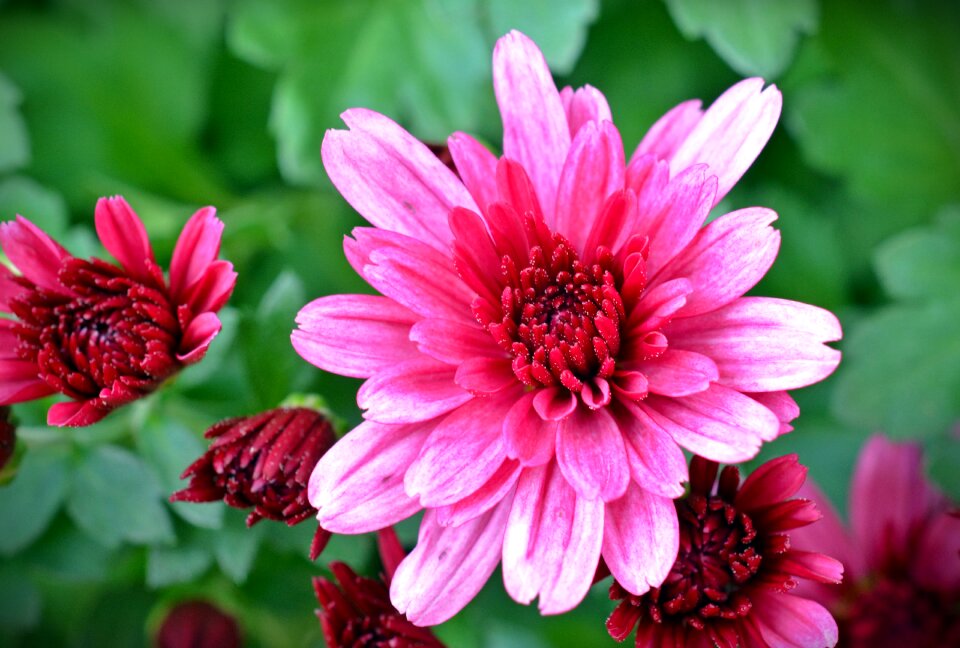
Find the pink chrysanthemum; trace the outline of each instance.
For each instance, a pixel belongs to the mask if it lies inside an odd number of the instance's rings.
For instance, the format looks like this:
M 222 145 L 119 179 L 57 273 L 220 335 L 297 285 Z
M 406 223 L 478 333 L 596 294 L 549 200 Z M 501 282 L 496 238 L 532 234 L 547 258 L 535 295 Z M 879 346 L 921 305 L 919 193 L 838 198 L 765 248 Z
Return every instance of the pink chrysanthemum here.
M 827 648 L 837 644 L 837 624 L 826 609 L 816 602 L 788 593 L 804 578 L 826 583 L 839 583 L 844 572 L 838 560 L 818 553 L 799 551 L 791 547 L 790 538 L 795 529 L 812 524 L 821 517 L 812 501 L 792 498 L 804 482 L 807 469 L 799 464 L 795 454 L 764 462 L 741 485 L 739 471 L 734 465 L 723 468 L 717 481 L 718 464 L 694 456 L 690 470 L 690 493 L 674 502 L 680 521 L 680 550 L 664 583 L 640 596 L 630 594 L 615 580 L 610 589 L 610 598 L 621 601 L 606 623 L 609 633 L 621 642 L 637 627 L 635 645 L 639 648 L 737 648 L 765 648 L 788 645 L 797 648 Z
M 211 206 L 197 211 L 184 228 L 173 252 L 168 283 L 156 262 L 143 224 L 122 197 L 99 199 L 95 214 L 96 231 L 105 248 L 120 262 L 119 267 L 98 259 L 78 260 L 29 221 L 21 216 L 0 225 L 0 248 L 22 274 L 18 276 L 0 264 L 0 312 L 12 314 L 15 319 L 0 318 L 0 404 L 20 403 L 60 392 L 72 400 L 53 405 L 48 412 L 49 425 L 83 426 L 95 423 L 115 408 L 144 396 L 184 366 L 200 361 L 221 326 L 216 312 L 228 301 L 237 276 L 229 262 L 217 259 L 223 225 Z
M 738 462 L 754 456 L 763 441 L 775 438 L 798 412 L 786 390 L 814 383 L 834 371 L 840 354 L 822 343 L 841 337 L 836 317 L 818 308 L 785 300 L 741 297 L 765 274 L 779 249 L 773 211 L 756 207 L 728 214 L 703 227 L 706 216 L 757 156 L 774 128 L 781 106 L 780 92 L 755 78 L 736 84 L 704 112 L 696 101 L 679 105 L 653 126 L 628 163 L 604 96 L 594 88 L 557 91 L 541 53 L 530 39 L 515 31 L 498 41 L 493 58 L 494 85 L 504 124 L 504 156 L 498 159 L 468 135 L 456 133 L 448 140 L 457 175 L 397 124 L 370 110 L 352 109 L 342 115 L 351 130 L 327 132 L 321 149 L 326 170 L 341 194 L 377 228 L 357 228 L 344 244 L 349 263 L 384 296 L 344 295 L 321 298 L 303 308 L 291 340 L 301 356 L 324 370 L 367 379 L 357 395 L 366 420 L 325 455 L 311 479 L 310 498 L 324 527 L 345 534 L 382 528 L 426 508 L 417 547 L 400 567 L 391 587 L 394 604 L 416 624 L 434 624 L 451 617 L 473 597 L 502 559 L 506 590 L 524 604 L 539 596 L 542 613 L 569 611 L 585 596 L 601 555 L 624 588 L 638 595 L 663 581 L 677 552 L 678 524 L 671 498 L 681 495 L 688 469 L 680 445 L 715 461 Z
M 924 477 L 921 446 L 911 443 L 894 443 L 877 434 L 864 446 L 855 469 L 850 492 L 850 534 L 844 527 L 829 502 L 812 483 L 804 486 L 804 495 L 816 500 L 825 517 L 819 524 L 795 532 L 795 546 L 828 552 L 840 559 L 846 568 L 842 587 L 809 586 L 804 593 L 830 608 L 839 622 L 841 645 L 853 648 L 935 648 L 960 645 L 960 519 L 951 514 L 950 502 Z

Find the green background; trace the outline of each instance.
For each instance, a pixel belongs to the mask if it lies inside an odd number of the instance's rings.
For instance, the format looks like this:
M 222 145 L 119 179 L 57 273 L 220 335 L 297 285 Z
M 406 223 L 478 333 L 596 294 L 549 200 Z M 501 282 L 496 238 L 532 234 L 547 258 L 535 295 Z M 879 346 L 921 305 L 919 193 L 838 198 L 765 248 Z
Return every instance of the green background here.
M 61 430 L 44 426 L 47 401 L 14 407 L 20 423 L 18 454 L 0 477 L 0 645 L 133 646 L 147 644 L 169 606 L 184 598 L 207 597 L 236 616 L 251 646 L 322 646 L 310 582 L 328 560 L 341 559 L 370 574 L 378 569 L 370 537 L 337 537 L 316 565 L 306 559 L 313 523 L 291 529 L 269 521 L 247 531 L 241 512 L 217 505 L 168 504 L 165 497 L 182 486 L 178 474 L 204 450 L 203 430 L 218 419 L 274 407 L 291 393 L 319 393 L 346 427 L 358 421 L 356 381 L 323 374 L 300 359 L 288 344 L 295 312 L 310 299 L 324 294 L 368 291 L 342 258 L 342 237 L 361 221 L 331 187 L 319 160 L 319 141 L 345 107 L 366 106 L 392 116 L 421 139 L 441 143 L 453 129 L 472 132 L 489 142 L 500 142 L 500 126 L 490 82 L 490 54 L 496 38 L 515 27 L 539 43 L 560 85 L 589 83 L 606 93 L 629 153 L 655 119 L 679 101 L 697 96 L 708 103 L 743 76 L 761 75 L 778 84 L 784 95 L 783 117 L 764 153 L 717 211 L 758 204 L 778 210 L 783 246 L 773 270 L 753 292 L 815 303 L 837 312 L 845 327 L 844 360 L 834 377 L 796 394 L 803 411 L 794 432 L 763 448 L 761 459 L 795 451 L 842 511 L 857 450 L 874 430 L 925 444 L 930 474 L 956 500 L 960 494 L 960 450 L 951 430 L 960 417 L 960 11 L 950 2 L 787 0 L 609 0 L 365 0 L 346 2 L 302 0 L 67 0 L 39 2 L 0 0 L 0 220 L 24 214 L 80 256 L 102 255 L 91 225 L 96 198 L 122 193 L 143 219 L 164 265 L 181 226 L 197 207 L 213 203 L 226 224 L 222 253 L 239 271 L 238 285 L 209 356 L 160 392 L 87 429 Z M 497 573 L 476 600 L 437 633 L 453 647 L 613 645 L 602 625 L 612 608 L 602 584 L 571 614 L 548 618 L 508 600 Z M 401 537 L 412 543 L 417 524 L 401 524 Z

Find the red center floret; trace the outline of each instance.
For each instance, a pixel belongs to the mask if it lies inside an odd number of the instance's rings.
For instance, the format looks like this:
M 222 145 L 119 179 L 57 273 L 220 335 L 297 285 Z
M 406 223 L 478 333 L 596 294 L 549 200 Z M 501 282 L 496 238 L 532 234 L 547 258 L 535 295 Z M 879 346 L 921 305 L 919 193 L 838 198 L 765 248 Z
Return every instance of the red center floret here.
M 89 261 L 73 258 L 64 262 L 58 277 L 64 288 L 73 295 L 39 288 L 21 277 L 17 280 L 31 291 L 11 300 L 12 311 L 19 319 L 13 329 L 21 342 L 16 350 L 22 359 L 36 362 L 41 376 L 52 388 L 74 399 L 101 399 L 106 410 L 138 398 L 151 391 L 182 366 L 176 356 L 183 330 L 159 274 L 156 285 L 146 285 L 128 276 L 119 268 L 96 259 Z
M 584 264 L 569 242 L 559 234 L 554 234 L 549 244 L 533 246 L 523 267 L 510 255 L 503 255 L 501 268 L 504 286 L 501 296 L 501 321 L 483 322 L 500 346 L 513 355 L 512 369 L 522 383 L 531 387 L 561 385 L 577 393 L 594 377 L 609 378 L 613 375 L 621 343 L 620 329 L 625 317 L 624 303 L 617 289 L 613 255 L 605 248 L 598 248 L 594 263 Z

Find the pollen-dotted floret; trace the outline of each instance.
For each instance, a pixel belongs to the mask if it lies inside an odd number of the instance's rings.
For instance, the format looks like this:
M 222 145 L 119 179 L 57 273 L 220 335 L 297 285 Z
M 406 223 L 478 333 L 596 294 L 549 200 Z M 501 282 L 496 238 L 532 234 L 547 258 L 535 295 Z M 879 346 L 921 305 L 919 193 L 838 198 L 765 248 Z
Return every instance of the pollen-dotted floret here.
M 744 296 L 772 265 L 780 244 L 772 210 L 754 206 L 703 223 L 760 152 L 780 117 L 781 93 L 758 78 L 737 83 L 707 109 L 686 101 L 657 121 L 628 160 L 605 97 L 593 87 L 557 91 L 541 52 L 528 37 L 514 31 L 499 40 L 493 54 L 494 87 L 504 126 L 503 155 L 498 157 L 467 134 L 455 132 L 447 141 L 455 172 L 397 124 L 370 110 L 350 109 L 342 115 L 349 129 L 328 131 L 321 156 L 331 180 L 348 202 L 375 227 L 356 228 L 344 249 L 353 268 L 381 295 L 331 295 L 302 308 L 291 340 L 302 357 L 326 371 L 367 379 L 357 394 L 365 420 L 320 460 L 309 489 L 323 527 L 346 534 L 380 529 L 425 509 L 418 545 L 398 569 L 391 588 L 394 605 L 416 624 L 441 623 L 467 604 L 501 561 L 505 588 L 519 602 L 537 598 L 544 614 L 568 611 L 585 596 L 601 556 L 626 590 L 639 595 L 664 581 L 676 554 L 679 530 L 672 498 L 681 496 L 688 473 L 681 446 L 714 461 L 737 462 L 752 458 L 763 443 L 786 431 L 799 410 L 785 391 L 819 381 L 835 369 L 840 354 L 825 344 L 842 335 L 835 316 L 818 308 L 786 300 Z

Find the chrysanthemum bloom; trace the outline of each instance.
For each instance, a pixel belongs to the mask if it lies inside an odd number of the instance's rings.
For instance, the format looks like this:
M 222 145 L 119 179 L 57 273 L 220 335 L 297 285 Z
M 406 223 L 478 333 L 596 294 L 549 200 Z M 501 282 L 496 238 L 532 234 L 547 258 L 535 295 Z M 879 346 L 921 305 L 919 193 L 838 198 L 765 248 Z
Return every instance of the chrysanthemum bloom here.
M 209 603 L 202 601 L 189 601 L 179 604 L 170 611 L 164 620 L 158 632 L 155 645 L 159 648 L 238 648 L 242 645 L 239 628 L 234 618 Z
M 0 404 L 14 404 L 61 392 L 72 400 L 52 405 L 48 413 L 49 425 L 83 426 L 97 422 L 115 408 L 148 394 L 180 369 L 201 359 L 221 327 L 216 312 L 228 301 L 237 277 L 229 261 L 217 260 L 223 226 L 211 206 L 197 211 L 183 229 L 173 253 L 168 283 L 156 262 L 143 224 L 122 197 L 99 199 L 94 220 L 98 236 L 119 266 L 97 259 L 76 259 L 27 219 L 20 217 L 0 225 L 0 248 L 22 274 L 18 276 L 0 264 L 0 312 L 12 314 L 16 319 L 0 318 Z
M 188 487 L 170 496 L 171 501 L 205 502 L 222 500 L 230 506 L 243 509 L 253 507 L 246 520 L 248 527 L 265 518 L 284 522 L 291 527 L 317 514 L 307 497 L 308 479 L 321 456 L 337 441 L 330 421 L 321 413 L 305 407 L 274 409 L 251 416 L 227 419 L 214 425 L 205 433 L 205 437 L 214 439 L 207 452 L 186 469 L 180 478 L 191 479 Z M 318 526 L 310 550 L 311 559 L 316 559 L 329 540 L 331 534 Z
M 663 584 L 640 596 L 633 595 L 615 581 L 610 588 L 610 599 L 621 601 L 606 623 L 609 633 L 621 642 L 637 627 L 636 647 L 660 647 L 720 648 L 790 646 L 797 648 L 821 648 L 837 644 L 837 624 L 826 609 L 818 603 L 787 593 L 797 586 L 800 578 L 839 584 L 844 571 L 839 561 L 818 553 L 799 551 L 791 547 L 790 531 L 813 523 L 821 516 L 812 500 L 792 499 L 804 481 L 807 469 L 799 464 L 795 454 L 765 462 L 740 485 L 739 470 L 733 466 L 724 467 L 717 481 L 718 464 L 695 456 L 690 466 L 690 493 L 674 502 L 680 522 L 680 547 L 676 560 Z
M 414 625 L 395 609 L 390 600 L 388 588 L 390 579 L 403 554 L 392 528 L 379 533 L 381 552 L 386 572 L 381 581 L 359 576 L 346 563 L 334 562 L 328 565 L 337 582 L 321 577 L 314 578 L 313 584 L 321 608 L 316 610 L 328 648 L 444 648 L 443 644 L 428 630 Z M 396 560 L 391 561 L 387 553 L 400 554 Z
M 816 500 L 824 515 L 823 522 L 796 532 L 796 546 L 837 555 L 846 568 L 842 587 L 807 587 L 804 593 L 826 605 L 838 619 L 842 646 L 853 648 L 937 648 L 960 645 L 960 520 L 951 515 L 951 503 L 924 477 L 922 450 L 916 443 L 894 443 L 877 434 L 865 445 L 857 462 L 850 491 L 850 530 L 849 534 L 828 501 L 811 483 L 804 487 L 806 495 Z
M 0 408 L 0 470 L 4 467 L 14 453 L 16 442 L 16 427 L 10 417 L 11 416 L 9 407 L 4 406 Z
M 310 496 L 324 528 L 357 534 L 384 527 L 425 508 L 418 545 L 400 567 L 392 584 L 393 603 L 416 624 L 435 624 L 452 616 L 476 594 L 502 558 L 506 591 L 523 604 L 538 596 L 542 613 L 569 611 L 585 596 L 601 555 L 624 588 L 638 595 L 664 580 L 677 550 L 678 524 L 671 498 L 681 495 L 688 469 L 680 445 L 711 459 L 734 463 L 754 456 L 763 441 L 775 438 L 798 411 L 785 390 L 814 383 L 834 370 L 840 354 L 822 343 L 841 337 L 837 319 L 821 309 L 785 300 L 741 297 L 765 274 L 779 249 L 773 211 L 757 207 L 727 214 L 701 228 L 708 213 L 754 160 L 774 128 L 782 104 L 779 91 L 754 78 L 733 86 L 705 112 L 696 101 L 681 104 L 653 126 L 628 163 L 604 97 L 593 87 L 558 92 L 539 49 L 515 31 L 498 41 L 493 58 L 494 85 L 504 124 L 504 156 L 498 159 L 469 136 L 458 132 L 448 140 L 459 178 L 417 140 L 383 115 L 356 108 L 343 113 L 350 130 L 327 132 L 321 149 L 325 168 L 340 193 L 376 228 L 357 228 L 344 244 L 349 263 L 384 296 L 344 295 L 320 298 L 301 310 L 292 343 L 303 357 L 324 370 L 367 379 L 357 395 L 366 419 L 321 460 L 310 483 Z

